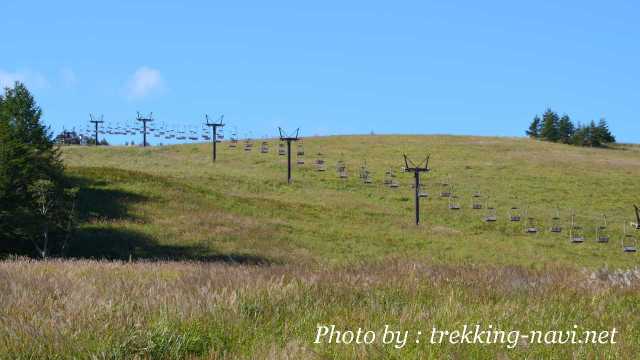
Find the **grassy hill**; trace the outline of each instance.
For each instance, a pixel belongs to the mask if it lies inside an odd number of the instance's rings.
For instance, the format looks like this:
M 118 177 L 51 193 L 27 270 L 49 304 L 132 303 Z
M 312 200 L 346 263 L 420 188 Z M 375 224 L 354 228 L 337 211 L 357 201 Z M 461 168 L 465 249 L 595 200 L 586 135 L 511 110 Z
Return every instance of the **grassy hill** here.
M 259 142 L 250 153 L 221 144 L 218 162 L 211 164 L 209 144 L 140 148 L 110 147 L 70 147 L 62 149 L 67 171 L 81 187 L 79 207 L 83 222 L 70 247 L 70 256 L 81 260 L 37 262 L 22 260 L 0 262 L 0 339 L 0 351 L 12 358 L 43 357 L 52 353 L 78 357 L 221 358 L 582 358 L 595 354 L 605 358 L 631 358 L 640 351 L 639 307 L 640 275 L 637 255 L 621 252 L 622 223 L 632 220 L 631 204 L 639 201 L 640 147 L 628 145 L 606 150 L 574 147 L 515 138 L 432 136 L 346 136 L 305 138 L 305 165 L 294 165 L 294 184 L 286 184 L 286 158 L 277 154 L 277 145 L 271 141 L 270 154 L 259 154 Z M 378 331 L 386 325 L 409 331 L 458 328 L 464 324 L 492 324 L 503 329 L 533 330 L 616 329 L 621 333 L 615 345 L 545 345 L 520 342 L 513 350 L 501 345 L 462 345 L 409 343 L 400 350 L 387 346 L 313 344 L 317 324 L 333 324 L 342 329 L 366 328 Z M 412 175 L 399 173 L 403 152 L 417 160 L 430 152 L 432 172 L 422 178 L 430 197 L 423 200 L 422 225 L 414 225 Z M 537 235 L 523 234 L 522 223 L 507 222 L 507 212 L 513 205 L 525 209 L 544 231 Z M 471 210 L 472 193 L 479 192 L 497 209 L 498 221 L 492 224 L 481 221 L 487 210 Z M 588 239 L 582 244 L 570 244 L 566 230 L 573 210 Z M 463 208 L 457 211 L 448 210 L 448 200 L 438 196 L 446 179 L 452 184 Z M 595 229 L 604 213 L 608 217 L 611 241 L 605 245 L 595 242 Z M 392 190 L 381 183 L 388 168 L 396 171 L 400 187 Z M 565 232 L 551 235 L 547 230 L 558 207 Z M 358 178 L 358 169 L 366 159 L 374 183 L 366 186 Z M 349 179 L 340 179 L 334 168 L 338 160 L 346 161 Z M 316 172 L 312 164 L 321 152 L 328 171 Z M 131 256 L 136 262 L 112 262 L 103 259 L 127 260 Z
M 286 157 L 278 155 L 273 142 L 270 154 L 260 154 L 257 147 L 251 153 L 222 144 L 218 162 L 211 164 L 209 144 L 145 148 L 65 148 L 64 157 L 70 173 L 86 183 L 82 205 L 87 222 L 75 247 L 79 255 L 125 257 L 128 251 L 125 243 L 114 243 L 114 239 L 133 239 L 134 257 L 234 257 L 281 263 L 301 262 L 346 263 L 394 256 L 448 263 L 540 265 L 547 263 L 596 267 L 606 265 L 624 268 L 637 263 L 637 258 L 621 252 L 622 223 L 632 219 L 632 203 L 637 200 L 637 180 L 640 173 L 640 152 L 637 147 L 613 150 L 580 148 L 521 139 L 436 136 L 354 136 L 305 139 L 305 166 L 294 165 L 294 184 L 286 185 Z M 565 231 L 570 224 L 570 214 L 575 211 L 577 223 L 585 228 L 586 243 L 578 245 L 569 243 L 568 233 L 527 235 L 522 232 L 523 223 L 507 222 L 508 211 L 515 205 L 536 219 L 540 228 L 549 228 L 558 208 Z M 412 175 L 400 173 L 403 152 L 418 160 L 430 152 L 432 172 L 422 178 L 430 197 L 422 201 L 423 226 L 414 226 Z M 480 192 L 496 210 L 499 221 L 492 225 L 481 221 L 488 211 L 470 209 L 473 192 Z M 439 198 L 440 183 L 449 178 L 462 207 L 461 211 L 449 211 L 447 198 Z M 602 223 L 602 214 L 606 214 L 611 230 L 609 245 L 595 243 L 595 227 Z M 389 169 L 396 171 L 401 187 L 393 190 L 382 185 L 384 173 Z M 358 178 L 358 170 L 365 159 L 375 182 L 366 186 Z M 345 180 L 337 176 L 335 165 L 338 160 L 345 160 L 350 177 Z M 320 151 L 327 163 L 327 172 L 316 172 L 312 164 Z M 95 248 L 95 238 L 102 240 L 99 248 Z

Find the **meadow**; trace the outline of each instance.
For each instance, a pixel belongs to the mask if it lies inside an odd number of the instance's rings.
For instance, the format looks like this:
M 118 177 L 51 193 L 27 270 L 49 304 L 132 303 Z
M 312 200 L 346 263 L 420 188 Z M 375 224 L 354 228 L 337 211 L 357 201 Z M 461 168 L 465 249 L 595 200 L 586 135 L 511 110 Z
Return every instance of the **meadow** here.
M 269 154 L 260 154 L 258 141 L 250 153 L 221 142 L 218 161 L 211 163 L 209 143 L 155 147 L 64 147 L 62 151 L 68 174 L 80 188 L 79 205 L 81 225 L 69 247 L 68 259 L 41 262 L 13 258 L 0 263 L 0 352 L 7 358 L 334 358 L 633 358 L 640 350 L 638 315 L 640 276 L 637 253 L 622 253 L 623 224 L 632 220 L 640 169 L 640 147 L 622 144 L 610 149 L 581 148 L 517 138 L 442 136 L 369 136 L 305 137 L 305 165 L 294 165 L 293 184 L 286 184 L 286 157 L 277 155 L 277 144 L 272 140 Z M 607 345 L 546 345 L 521 343 L 512 350 L 499 345 L 409 344 L 401 350 L 380 346 L 313 344 L 317 324 L 335 324 L 345 328 L 367 327 L 377 331 L 387 323 L 404 330 L 477 324 L 496 324 L 505 329 L 567 329 L 575 325 L 593 330 L 618 328 L 619 342 Z M 422 200 L 422 225 L 414 225 L 412 175 L 400 173 L 403 152 L 417 160 L 431 153 L 430 172 L 422 178 L 430 197 Z M 538 235 L 524 234 L 522 223 L 508 222 L 508 209 L 517 205 L 543 229 Z M 472 210 L 472 193 L 481 192 L 484 204 L 496 207 L 497 223 L 484 223 L 485 210 Z M 585 230 L 585 243 L 571 244 L 567 230 L 571 213 Z M 462 207 L 457 211 L 448 210 L 448 199 L 439 197 L 444 180 L 451 183 Z M 610 243 L 596 243 L 595 231 L 606 214 Z M 392 190 L 382 184 L 385 171 L 393 169 L 401 186 Z M 358 177 L 358 170 L 365 160 L 374 183 L 366 186 Z M 560 235 L 546 232 L 558 210 L 564 230 Z M 338 160 L 345 160 L 350 178 L 340 180 L 334 168 Z M 327 172 L 317 172 L 311 163 L 321 156 L 327 163 Z

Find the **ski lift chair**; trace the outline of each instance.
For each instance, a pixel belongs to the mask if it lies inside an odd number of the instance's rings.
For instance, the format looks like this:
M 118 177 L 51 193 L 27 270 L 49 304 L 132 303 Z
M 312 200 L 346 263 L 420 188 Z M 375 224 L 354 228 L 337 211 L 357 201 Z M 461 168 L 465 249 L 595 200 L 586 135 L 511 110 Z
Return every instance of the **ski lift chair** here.
M 447 198 L 451 196 L 451 192 L 450 179 L 448 175 L 447 175 L 446 179 L 439 183 L 442 188 L 442 190 L 440 193 L 440 197 L 445 197 Z
M 475 192 L 472 196 L 472 209 L 477 210 L 479 210 L 483 208 L 481 201 L 481 195 L 479 192 Z
M 451 194 L 453 195 L 449 196 L 449 202 L 448 206 L 449 210 L 460 210 L 461 207 L 460 206 L 457 195 Z
M 286 154 L 286 150 L 285 145 L 282 141 L 279 145 L 278 151 L 278 155 L 281 156 L 287 155 Z
M 322 172 L 326 171 L 326 166 L 325 162 L 322 158 L 322 154 L 320 153 L 318 153 L 318 159 L 315 161 L 316 171 Z
M 269 152 L 268 143 L 269 142 L 263 141 L 261 144 L 260 153 L 265 154 Z
M 368 175 L 368 168 L 365 160 L 362 164 L 359 171 L 359 178 L 361 179 L 365 179 Z
M 396 176 L 392 169 L 390 169 L 387 171 L 388 179 L 388 186 L 391 188 L 395 189 L 400 187 L 400 183 L 395 179 L 397 177 Z
M 420 187 L 418 192 L 418 196 L 422 198 L 427 198 L 429 196 L 427 191 L 425 189 L 423 184 L 420 184 Z
M 538 227 L 536 223 L 536 219 L 534 217 L 530 217 L 526 215 L 525 214 L 526 220 L 524 224 L 524 232 L 527 234 L 537 234 L 538 232 Z
M 484 218 L 484 221 L 488 223 L 496 222 L 497 221 L 497 217 L 496 210 L 493 206 L 489 206 L 488 199 L 485 205 L 485 207 L 487 212 Z
M 603 221 L 602 224 L 596 227 L 596 241 L 599 243 L 608 243 L 609 239 L 607 223 L 606 215 L 604 213 L 602 216 Z
M 348 177 L 346 169 L 346 165 L 344 161 L 343 160 L 339 160 L 336 165 L 336 168 L 339 178 L 344 179 L 345 179 Z
M 297 156 L 304 156 L 304 147 L 302 141 L 299 141 L 297 145 Z
M 577 225 L 575 218 L 575 214 L 572 214 L 571 219 L 571 225 L 569 231 L 569 238 L 571 243 L 583 243 L 585 239 L 584 237 L 583 230 L 581 226 Z
M 627 232 L 627 228 L 626 223 L 623 225 L 624 229 L 624 234 L 622 240 L 622 242 L 623 252 L 628 253 L 635 253 L 637 250 L 637 244 L 638 242 L 637 237 L 632 234 Z
M 561 233 L 562 231 L 561 221 L 560 217 L 559 210 L 556 210 L 556 215 L 550 220 L 552 220 L 552 224 L 550 228 L 550 232 L 555 233 Z
M 372 184 L 373 182 L 371 178 L 370 173 L 371 172 L 367 171 L 362 179 L 364 184 Z
M 365 184 L 372 184 L 372 180 L 370 176 L 370 171 L 369 171 L 365 160 L 362 165 L 359 172 L 359 177 L 363 182 Z
M 252 145 L 254 144 L 252 144 L 250 139 L 246 139 L 245 142 L 244 147 L 244 151 L 251 151 L 252 149 Z
M 516 206 L 514 206 L 510 208 L 509 213 L 509 220 L 512 222 L 520 222 L 522 217 L 521 218 L 521 213 L 519 208 Z
M 393 171 L 389 170 L 385 172 L 385 177 L 383 181 L 384 185 L 390 186 L 392 182 L 392 172 Z
M 304 165 L 305 161 L 304 163 L 304 158 L 300 155 L 298 155 L 296 161 L 297 165 Z
M 527 225 L 525 225 L 525 227 L 524 232 L 528 234 L 536 234 L 538 233 L 538 229 L 536 225 L 535 218 L 531 217 L 528 217 L 527 220 Z
M 440 194 L 441 197 L 445 197 L 447 198 L 451 196 L 452 194 L 451 188 L 450 187 L 448 183 L 444 183 L 440 184 L 444 187 L 444 189 Z

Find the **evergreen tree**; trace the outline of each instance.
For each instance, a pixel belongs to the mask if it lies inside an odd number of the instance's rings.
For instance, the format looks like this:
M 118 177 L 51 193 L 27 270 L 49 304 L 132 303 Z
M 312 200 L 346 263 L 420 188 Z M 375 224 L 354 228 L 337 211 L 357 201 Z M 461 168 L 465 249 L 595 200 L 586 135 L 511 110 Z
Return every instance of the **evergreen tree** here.
M 537 139 L 540 137 L 540 126 L 541 122 L 540 117 L 536 115 L 531 123 L 529 128 L 526 132 L 526 135 L 530 137 L 530 138 Z
M 37 181 L 48 181 L 52 183 L 51 196 L 57 198 L 64 197 L 64 185 L 63 166 L 48 129 L 40 121 L 42 112 L 25 86 L 17 82 L 14 87 L 5 89 L 4 95 L 0 95 L 0 252 L 23 253 L 33 252 L 32 242 L 42 234 L 42 217 L 38 212 L 38 199 L 32 190 Z M 52 218 L 58 218 L 61 210 L 57 208 L 51 211 Z M 56 227 L 52 225 L 52 231 L 55 232 Z
M 556 142 L 559 141 L 566 144 L 571 144 L 579 146 L 602 147 L 607 145 L 616 141 L 614 136 L 611 132 L 605 119 L 603 117 L 597 124 L 594 120 L 586 124 L 582 124 L 574 125 L 569 116 L 564 114 L 560 119 L 557 114 L 550 109 L 546 109 L 541 121 L 537 115 L 525 133 L 532 138 L 539 138 L 543 140 Z
M 588 130 L 586 134 L 586 146 L 596 147 L 600 147 L 601 145 L 599 131 L 597 126 L 596 125 L 595 121 L 592 120 L 588 126 Z
M 603 144 L 615 143 L 615 138 L 611 132 L 610 131 L 607 123 L 605 119 L 601 118 L 598 123 L 597 128 L 597 132 L 600 143 Z
M 550 109 L 547 109 L 543 115 L 541 128 L 540 135 L 542 139 L 549 141 L 557 142 L 560 139 L 558 127 L 559 119 L 558 115 Z
M 573 136 L 571 140 L 571 144 L 578 146 L 584 146 L 586 140 L 585 139 L 587 130 L 583 125 L 579 123 L 576 128 Z
M 572 137 L 574 136 L 575 130 L 574 124 L 573 124 L 568 115 L 564 115 L 558 122 L 558 128 L 559 138 L 562 143 L 569 144 L 572 142 Z

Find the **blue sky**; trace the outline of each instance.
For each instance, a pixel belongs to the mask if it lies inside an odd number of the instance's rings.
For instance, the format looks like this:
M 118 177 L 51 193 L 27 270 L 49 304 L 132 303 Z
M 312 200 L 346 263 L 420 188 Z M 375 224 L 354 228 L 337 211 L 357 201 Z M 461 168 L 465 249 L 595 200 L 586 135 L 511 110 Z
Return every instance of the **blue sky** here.
M 550 107 L 581 122 L 606 117 L 619 141 L 640 142 L 637 110 L 640 104 L 640 3 L 632 1 L 485 1 L 349 2 L 341 1 L 181 2 L 145 1 L 71 2 L 2 1 L 0 8 L 3 35 L 0 44 L 0 84 L 5 85 L 20 79 L 32 89 L 44 111 L 44 119 L 55 129 L 85 126 L 90 112 L 103 114 L 106 121 L 113 123 L 133 122 L 137 111 L 154 112 L 157 121 L 177 127 L 199 126 L 205 113 L 215 116 L 224 113 L 227 124 L 237 127 L 239 136 L 276 135 L 276 126 L 299 127 L 304 135 L 363 133 L 435 133 L 522 136 L 532 117 Z

